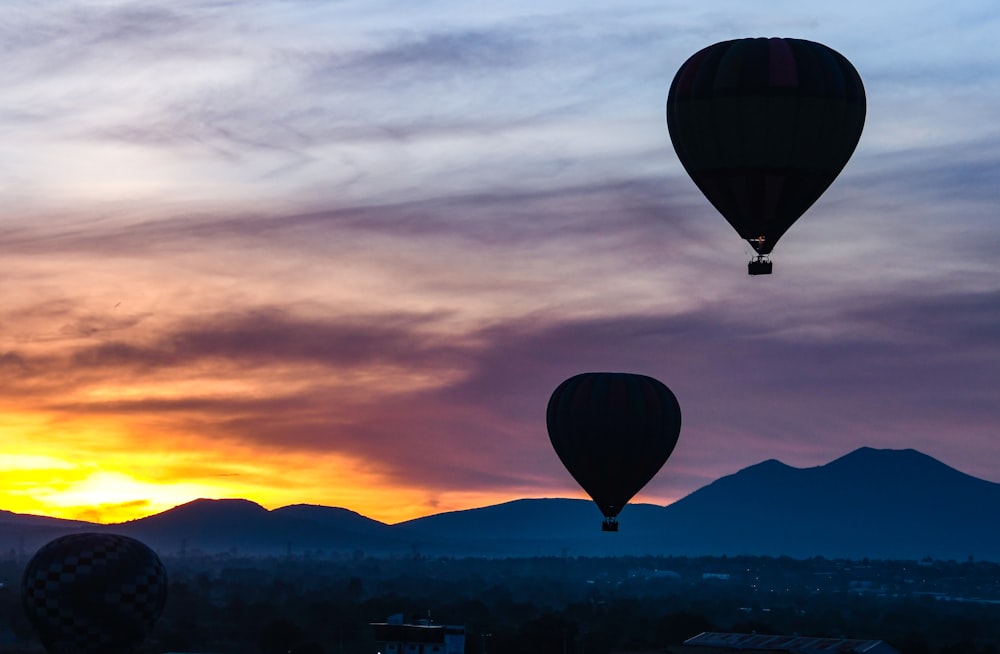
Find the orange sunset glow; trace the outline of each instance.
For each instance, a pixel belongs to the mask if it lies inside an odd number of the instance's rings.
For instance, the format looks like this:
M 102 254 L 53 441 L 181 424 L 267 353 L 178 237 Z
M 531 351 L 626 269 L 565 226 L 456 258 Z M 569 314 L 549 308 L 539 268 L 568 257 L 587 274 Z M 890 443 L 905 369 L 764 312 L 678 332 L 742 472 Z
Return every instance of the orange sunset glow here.
M 67 436 L 50 449 L 31 446 L 39 440 L 39 421 L 27 416 L 3 423 L 4 434 L 16 434 L 25 445 L 0 456 L 0 472 L 5 482 L 0 495 L 0 503 L 10 511 L 105 523 L 122 522 L 150 515 L 198 498 L 247 497 L 269 508 L 297 503 L 330 504 L 332 499 L 365 515 L 391 523 L 445 510 L 487 505 L 510 499 L 509 494 L 446 492 L 432 494 L 374 470 L 371 463 L 323 453 L 263 452 L 234 444 L 210 441 L 181 443 L 165 433 L 130 439 L 128 422 L 108 421 L 97 428 L 73 423 L 60 425 L 58 431 Z

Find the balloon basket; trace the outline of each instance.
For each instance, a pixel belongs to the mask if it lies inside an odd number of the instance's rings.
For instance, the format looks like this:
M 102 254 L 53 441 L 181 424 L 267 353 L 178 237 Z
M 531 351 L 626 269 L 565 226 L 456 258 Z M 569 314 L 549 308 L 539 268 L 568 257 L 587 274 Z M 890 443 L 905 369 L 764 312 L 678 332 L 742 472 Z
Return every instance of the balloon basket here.
M 748 263 L 748 275 L 767 275 L 772 273 L 772 262 L 762 256 L 759 256 L 749 262 Z
M 619 524 L 615 518 L 605 518 L 602 524 L 602 531 L 607 532 L 617 532 Z

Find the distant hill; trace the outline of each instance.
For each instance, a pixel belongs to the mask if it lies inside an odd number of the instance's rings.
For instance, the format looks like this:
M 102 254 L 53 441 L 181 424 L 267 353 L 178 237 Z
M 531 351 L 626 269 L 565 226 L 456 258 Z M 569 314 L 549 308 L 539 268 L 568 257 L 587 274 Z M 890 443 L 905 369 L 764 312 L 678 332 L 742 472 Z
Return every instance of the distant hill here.
M 9 511 L 0 510 L 0 554 L 32 552 L 45 543 L 59 535 L 73 531 L 86 530 L 95 527 L 93 523 L 40 516 L 14 513 Z
M 664 524 L 673 527 L 682 548 L 710 553 L 748 553 L 807 557 L 817 555 L 857 558 L 947 558 L 964 559 L 968 556 L 1000 562 L 1000 528 L 992 517 L 1000 510 L 1000 484 L 971 477 L 915 450 L 881 450 L 862 448 L 822 466 L 797 470 L 772 459 L 716 481 L 666 508 Z
M 637 529 L 640 525 L 659 525 L 663 520 L 665 507 L 648 504 L 629 504 L 620 516 L 627 526 L 616 534 L 601 532 L 602 515 L 594 503 L 588 500 L 560 499 L 523 499 L 486 507 L 438 514 L 400 523 L 422 538 L 426 553 L 447 553 L 460 555 L 473 551 L 483 556 L 545 556 L 560 555 L 613 556 L 642 553 L 656 553 L 660 546 L 644 537 L 645 527 Z M 457 550 L 456 544 L 461 544 L 463 551 Z
M 1000 530 L 994 517 L 1000 514 L 1000 485 L 972 477 L 916 451 L 861 448 L 820 467 L 794 468 L 770 459 L 715 481 L 667 507 L 645 504 L 628 505 L 620 516 L 621 532 L 608 534 L 600 531 L 601 514 L 590 501 L 562 499 L 524 499 L 471 510 L 448 512 L 389 526 L 343 508 L 296 504 L 270 511 L 248 500 L 198 500 L 146 518 L 109 527 L 0 512 L 0 547 L 34 549 L 56 534 L 82 529 L 109 530 L 136 536 L 162 553 L 231 551 L 257 555 L 282 555 L 307 551 L 318 556 L 336 555 L 409 556 L 416 554 L 463 556 L 543 556 L 562 555 L 612 556 L 634 554 L 691 555 L 749 554 L 770 556 L 911 559 L 923 558 L 1000 560 Z
M 413 545 L 406 541 L 406 530 L 399 530 L 346 509 L 304 505 L 294 505 L 269 511 L 256 503 L 240 499 L 209 500 L 199 499 L 147 518 L 110 526 L 109 530 L 138 538 L 162 551 L 226 551 L 257 555 L 285 555 L 309 550 L 319 554 L 348 553 L 358 550 L 378 555 L 399 554 L 411 551 Z

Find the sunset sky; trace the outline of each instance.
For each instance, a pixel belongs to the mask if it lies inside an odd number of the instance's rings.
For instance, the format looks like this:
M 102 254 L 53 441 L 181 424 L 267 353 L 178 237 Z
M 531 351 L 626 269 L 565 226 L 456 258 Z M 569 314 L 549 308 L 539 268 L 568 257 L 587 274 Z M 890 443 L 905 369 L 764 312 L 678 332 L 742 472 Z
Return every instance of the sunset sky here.
M 915 448 L 969 474 L 1000 483 L 1000 13 L 994 0 L 804 3 L 553 0 L 477 4 L 452 0 L 62 1 L 8 0 L 0 21 L 0 510 L 113 522 L 147 515 L 199 497 L 246 497 L 271 508 L 299 502 L 346 507 L 387 522 L 525 497 L 583 497 L 549 446 L 544 417 L 548 396 L 563 378 L 589 370 L 638 372 L 659 378 L 674 391 L 684 412 L 680 439 L 672 458 L 635 501 L 666 504 L 725 474 L 772 457 L 797 467 L 823 464 L 858 447 Z M 721 39 L 782 35 L 823 42 L 851 59 L 867 86 L 868 116 L 861 143 L 839 179 L 777 245 L 771 277 L 748 277 L 749 249 L 686 176 L 671 146 L 663 115 L 667 90 L 677 68 L 694 52 Z

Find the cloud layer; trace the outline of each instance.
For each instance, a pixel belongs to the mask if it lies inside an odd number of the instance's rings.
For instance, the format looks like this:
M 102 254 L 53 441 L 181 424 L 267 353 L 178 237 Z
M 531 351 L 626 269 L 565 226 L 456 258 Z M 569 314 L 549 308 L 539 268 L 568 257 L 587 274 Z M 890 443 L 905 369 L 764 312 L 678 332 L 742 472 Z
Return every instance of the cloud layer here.
M 397 3 L 185 2 L 14 3 L 0 29 L 5 52 L 0 240 L 0 426 L 8 436 L 3 508 L 125 518 L 204 494 L 244 494 L 270 505 L 300 501 L 344 505 L 386 520 L 522 496 L 579 494 L 549 446 L 543 420 L 548 395 L 562 379 L 585 370 L 624 370 L 653 375 L 674 389 L 685 421 L 676 454 L 639 499 L 667 502 L 746 465 L 774 457 L 794 465 L 817 465 L 859 446 L 915 447 L 966 471 L 995 481 L 1000 359 L 997 200 L 1000 86 L 989 72 L 1000 53 L 988 35 L 994 11 L 974 3 L 947 13 L 853 3 L 816 14 L 793 3 L 764 9 L 726 2 L 710 10 L 628 3 L 611 11 L 595 3 L 514 4 L 488 11 L 445 1 L 404 12 Z M 823 40 L 852 59 L 867 83 L 870 115 L 861 144 L 842 176 L 777 247 L 772 279 L 745 276 L 747 249 L 683 174 L 663 125 L 663 104 L 672 73 L 695 49 L 750 30 Z M 896 24 L 891 36 L 873 25 Z

